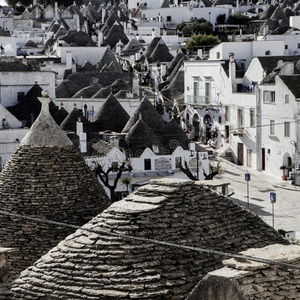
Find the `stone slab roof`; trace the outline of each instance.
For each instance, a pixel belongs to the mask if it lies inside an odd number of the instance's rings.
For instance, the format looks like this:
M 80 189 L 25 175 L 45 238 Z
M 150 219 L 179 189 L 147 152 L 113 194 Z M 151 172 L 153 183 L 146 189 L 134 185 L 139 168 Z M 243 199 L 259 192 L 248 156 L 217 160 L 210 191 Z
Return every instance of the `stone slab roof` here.
M 209 273 L 203 278 L 188 298 L 186 300 L 206 300 L 257 299 L 300 299 L 299 284 L 300 286 L 299 270 L 289 268 L 276 265 L 272 265 L 261 262 L 246 260 L 231 259 L 223 261 L 224 267 Z M 299 265 L 300 261 L 300 247 L 297 245 L 284 245 L 276 244 L 257 249 L 252 248 L 246 251 L 239 253 L 244 256 L 249 256 L 265 260 L 270 260 L 281 263 Z
M 110 201 L 97 179 L 86 164 L 82 156 L 65 134 L 54 121 L 49 113 L 48 104 L 51 101 L 44 92 L 41 98 L 42 104 L 42 111 L 8 162 L 0 173 L 0 210 L 23 215 L 29 217 L 34 217 L 72 224 L 82 225 L 95 216 L 108 206 Z M 22 220 L 9 216 L 1 216 L 0 221 L 1 232 L 0 237 L 0 246 L 16 248 L 16 252 L 8 256 L 8 272 L 12 277 L 30 265 L 73 231 L 68 228 L 63 228 L 41 224 L 35 224 L 27 220 Z
M 220 267 L 222 262 L 222 257 L 179 248 L 155 244 L 151 239 L 183 245 L 235 253 L 254 247 L 259 248 L 275 243 L 288 244 L 286 240 L 257 216 L 239 206 L 227 198 L 201 185 L 196 184 L 192 181 L 165 178 L 157 180 L 151 180 L 150 184 L 143 186 L 123 200 L 114 203 L 82 228 L 66 238 L 31 267 L 24 271 L 16 282 L 12 290 L 15 299 L 35 299 L 36 295 L 42 298 L 61 299 L 67 298 L 97 300 L 102 299 L 185 299 L 204 275 Z M 104 232 L 134 236 L 147 240 L 137 240 L 103 234 Z M 84 228 L 103 231 L 102 233 L 84 231 Z

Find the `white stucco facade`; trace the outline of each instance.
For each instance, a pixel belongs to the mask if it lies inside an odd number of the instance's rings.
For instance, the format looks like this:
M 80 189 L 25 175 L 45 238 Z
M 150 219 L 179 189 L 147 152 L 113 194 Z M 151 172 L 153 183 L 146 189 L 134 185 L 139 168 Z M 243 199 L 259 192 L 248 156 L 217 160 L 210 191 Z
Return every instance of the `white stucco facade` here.
M 0 72 L 0 102 L 4 107 L 15 106 L 18 102 L 18 93 L 21 92 L 26 93 L 31 89 L 35 82 L 40 85 L 43 90 L 49 90 L 49 97 L 55 101 L 55 74 L 52 72 L 45 72 L 33 71 L 31 72 Z

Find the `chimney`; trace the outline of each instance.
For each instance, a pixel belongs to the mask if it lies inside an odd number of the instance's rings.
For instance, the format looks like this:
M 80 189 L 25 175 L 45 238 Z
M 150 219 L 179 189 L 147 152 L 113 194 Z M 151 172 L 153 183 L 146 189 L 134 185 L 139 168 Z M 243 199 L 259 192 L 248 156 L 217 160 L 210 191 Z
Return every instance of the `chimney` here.
M 98 47 L 102 47 L 101 46 L 103 43 L 103 32 L 100 31 L 98 34 Z
M 105 17 L 106 13 L 105 8 L 102 8 L 102 24 L 106 23 L 105 22 Z
M 54 5 L 55 14 L 55 18 L 57 21 L 58 17 L 58 4 L 56 1 Z
M 153 27 L 152 32 L 152 38 L 155 38 L 156 36 L 155 29 Z
M 66 51 L 66 69 L 72 69 L 72 51 Z
M 161 64 L 161 77 L 162 77 L 166 74 L 166 70 L 167 70 L 166 64 Z
M 229 53 L 229 77 L 231 82 L 232 88 L 232 92 L 236 92 L 236 66 L 234 57 L 234 53 Z
M 80 30 L 80 19 L 78 15 L 76 13 L 76 25 L 77 29 L 76 27 L 78 33 Z
M 83 133 L 83 124 L 80 118 L 78 118 L 78 120 L 76 124 L 76 135 L 79 136 L 80 136 L 81 133 Z
M 80 133 L 79 138 L 80 142 L 80 146 L 79 146 L 81 154 L 82 153 L 86 153 L 87 151 L 87 134 L 85 132 L 81 132 L 83 133 Z

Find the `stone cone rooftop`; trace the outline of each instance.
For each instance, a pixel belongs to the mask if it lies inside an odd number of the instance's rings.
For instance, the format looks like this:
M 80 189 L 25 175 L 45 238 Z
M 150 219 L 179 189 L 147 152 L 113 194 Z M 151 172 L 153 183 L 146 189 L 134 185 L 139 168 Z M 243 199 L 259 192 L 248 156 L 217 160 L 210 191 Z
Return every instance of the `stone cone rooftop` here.
M 43 104 L 41 113 L 22 141 L 20 146 L 14 153 L 0 174 L 0 210 L 17 214 L 73 224 L 82 225 L 102 211 L 109 205 L 109 199 L 97 179 L 85 163 L 84 159 L 65 134 L 50 116 L 48 108 L 49 98 L 39 98 L 48 102 Z M 9 274 L 13 277 L 30 265 L 53 247 L 60 241 L 73 231 L 69 229 L 41 224 L 35 224 L 29 221 L 8 216 L 0 215 L 0 246 L 9 247 L 16 249 L 8 258 L 8 266 Z
M 124 127 L 129 119 L 130 118 L 128 114 L 119 102 L 111 92 L 110 94 L 94 116 L 94 123 L 96 131 L 102 131 L 109 130 L 119 132 L 121 132 Z
M 132 115 L 126 124 L 122 132 L 125 133 L 129 132 L 129 131 L 136 123 L 140 118 L 140 114 L 141 115 L 143 120 L 150 128 L 152 130 L 157 134 L 162 134 L 163 129 L 164 127 L 164 123 L 161 116 L 158 114 L 154 107 L 146 96 L 145 96 Z
M 12 289 L 14 295 L 13 299 L 53 299 L 87 299 L 91 300 L 108 299 L 184 299 L 205 274 L 220 267 L 223 257 L 156 244 L 150 241 L 136 240 L 90 232 L 79 229 L 61 242 L 33 265 L 22 273 Z M 199 182 L 166 178 L 158 180 L 151 180 L 150 184 L 143 186 L 123 200 L 114 203 L 102 213 L 86 224 L 83 228 L 129 235 L 146 239 L 152 239 L 189 246 L 195 246 L 220 251 L 236 253 L 254 247 L 261 247 L 276 243 L 287 244 L 288 242 L 273 229 L 252 213 L 243 209 L 229 199 L 205 187 Z

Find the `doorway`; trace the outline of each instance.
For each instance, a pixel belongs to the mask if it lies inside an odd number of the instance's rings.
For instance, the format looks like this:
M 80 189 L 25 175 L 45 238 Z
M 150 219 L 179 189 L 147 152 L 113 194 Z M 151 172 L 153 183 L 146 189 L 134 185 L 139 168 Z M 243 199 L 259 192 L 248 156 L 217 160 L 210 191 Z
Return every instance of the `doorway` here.
M 243 161 L 244 157 L 243 152 L 243 143 L 238 143 L 238 162 L 237 160 L 238 165 L 243 165 Z
M 262 170 L 265 170 L 265 148 L 262 148 Z

